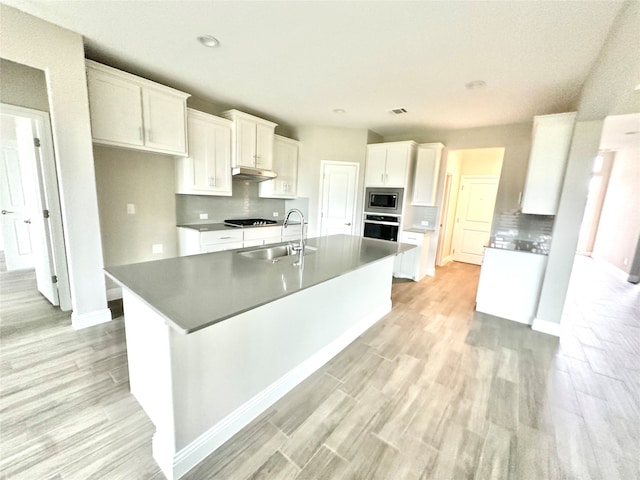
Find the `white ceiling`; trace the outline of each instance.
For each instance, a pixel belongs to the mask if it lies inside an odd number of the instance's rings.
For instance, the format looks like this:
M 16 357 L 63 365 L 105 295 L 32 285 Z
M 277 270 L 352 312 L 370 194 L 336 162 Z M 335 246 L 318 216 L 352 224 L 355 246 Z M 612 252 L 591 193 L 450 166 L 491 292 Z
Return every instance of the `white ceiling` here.
M 289 125 L 332 125 L 368 128 L 384 136 L 422 129 L 450 129 L 527 122 L 535 115 L 570 111 L 623 3 L 618 1 L 379 1 L 113 1 L 48 1 L 1 0 L 10 5 L 84 35 L 88 57 L 170 85 L 217 104 L 246 110 Z M 210 34 L 221 40 L 219 49 L 206 49 L 196 42 L 197 35 Z M 486 88 L 468 91 L 465 83 L 484 79 Z M 394 117 L 388 110 L 399 107 L 407 108 L 408 114 Z M 332 112 L 338 108 L 346 110 L 343 115 Z

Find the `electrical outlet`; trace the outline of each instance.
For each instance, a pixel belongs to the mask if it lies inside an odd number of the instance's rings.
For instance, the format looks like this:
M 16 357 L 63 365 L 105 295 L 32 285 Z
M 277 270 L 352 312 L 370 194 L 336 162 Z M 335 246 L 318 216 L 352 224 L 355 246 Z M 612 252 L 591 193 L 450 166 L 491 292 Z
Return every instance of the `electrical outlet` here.
M 201 220 L 205 220 L 209 219 L 209 217 L 208 213 L 201 213 L 200 212 L 199 217 Z
M 152 247 L 152 253 L 155 254 L 159 254 L 163 253 L 163 244 L 153 244 Z
M 279 217 L 279 212 L 273 212 L 273 217 L 275 218 Z
M 626 266 L 629 264 L 629 259 L 628 257 L 624 257 L 623 261 L 623 265 Z
M 130 203 L 128 204 L 127 205 L 127 214 L 135 214 L 136 212 L 135 204 Z
M 421 221 L 421 226 L 429 226 L 429 221 Z

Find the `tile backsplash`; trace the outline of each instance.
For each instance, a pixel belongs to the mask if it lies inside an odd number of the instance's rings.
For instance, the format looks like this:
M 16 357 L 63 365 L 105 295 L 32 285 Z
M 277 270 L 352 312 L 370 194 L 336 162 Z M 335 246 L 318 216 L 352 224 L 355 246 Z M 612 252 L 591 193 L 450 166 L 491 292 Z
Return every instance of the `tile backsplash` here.
M 186 195 L 176 194 L 176 219 L 178 225 L 189 224 L 220 223 L 229 218 L 260 218 L 281 220 L 285 212 L 285 200 L 262 198 L 258 197 L 258 183 L 239 180 L 233 180 L 233 196 Z M 200 219 L 200 213 L 208 213 L 209 219 Z M 278 217 L 273 216 L 273 212 L 278 212 Z
M 410 225 L 405 223 L 406 227 L 423 228 L 431 230 L 435 230 L 438 219 L 438 207 L 434 206 L 433 207 L 427 206 L 411 206 L 410 218 L 408 220 L 410 221 Z M 428 222 L 428 226 L 423 225 L 422 222 Z
M 493 224 L 490 242 L 490 247 L 512 250 L 526 251 L 541 254 L 548 255 L 555 216 L 549 215 L 536 215 L 524 214 L 517 212 L 505 212 L 496 214 Z

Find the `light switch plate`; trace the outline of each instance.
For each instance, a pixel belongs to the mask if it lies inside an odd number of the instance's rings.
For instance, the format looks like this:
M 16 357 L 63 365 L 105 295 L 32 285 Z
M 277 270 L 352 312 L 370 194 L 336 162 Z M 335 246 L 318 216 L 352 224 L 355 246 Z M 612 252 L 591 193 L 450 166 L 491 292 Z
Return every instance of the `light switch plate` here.
M 135 214 L 136 210 L 135 208 L 135 204 L 130 203 L 128 204 L 127 205 L 127 214 Z
M 429 221 L 421 221 L 421 225 L 424 226 L 429 226 Z
M 273 212 L 273 217 L 275 218 L 279 217 L 279 212 Z
M 160 254 L 163 253 L 163 244 L 153 244 L 152 247 L 152 253 L 156 254 Z

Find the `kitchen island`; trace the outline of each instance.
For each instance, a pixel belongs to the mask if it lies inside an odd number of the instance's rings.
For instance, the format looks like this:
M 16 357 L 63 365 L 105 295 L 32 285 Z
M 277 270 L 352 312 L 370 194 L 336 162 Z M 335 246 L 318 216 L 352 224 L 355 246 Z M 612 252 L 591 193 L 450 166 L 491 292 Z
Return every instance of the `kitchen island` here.
M 108 268 L 106 273 L 122 286 L 131 391 L 156 427 L 153 443 L 153 456 L 168 479 L 179 478 L 271 405 L 330 359 L 391 310 L 391 287 L 394 256 L 414 246 L 346 235 L 308 239 L 306 253 L 301 263 L 298 256 L 287 256 L 272 260 L 262 260 L 245 255 L 246 249 L 190 256 Z

